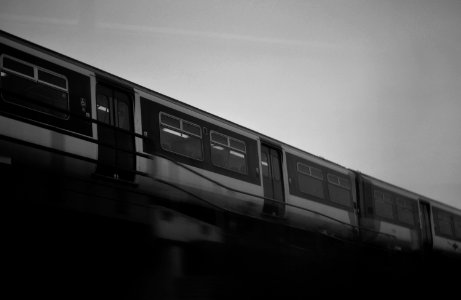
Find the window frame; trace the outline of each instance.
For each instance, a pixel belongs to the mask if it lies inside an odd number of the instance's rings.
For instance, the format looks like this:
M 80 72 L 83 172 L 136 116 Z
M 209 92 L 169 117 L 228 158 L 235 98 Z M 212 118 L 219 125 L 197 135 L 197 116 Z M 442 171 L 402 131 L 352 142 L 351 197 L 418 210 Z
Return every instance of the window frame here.
M 67 102 L 67 111 L 70 112 L 70 103 L 69 80 L 65 75 L 54 72 L 45 68 L 39 66 L 6 54 L 2 54 L 0 57 L 0 71 L 1 73 L 5 72 L 31 81 L 35 83 L 50 87 L 66 93 Z M 21 73 L 4 66 L 4 59 L 6 58 L 18 62 L 21 64 L 32 67 L 33 69 L 34 76 L 32 77 L 26 74 Z M 66 88 L 47 82 L 43 80 L 39 79 L 39 70 L 57 77 L 64 79 L 65 81 Z M 44 114 L 52 116 L 59 119 L 65 120 L 69 120 L 70 114 L 63 113 L 67 116 L 61 117 L 55 114 L 43 111 L 7 100 L 3 95 L 2 98 L 5 102 L 25 108 L 34 111 Z M 50 107 L 44 107 L 52 110 L 52 109 L 50 104 Z M 58 112 L 64 113 L 63 112 L 58 110 Z
M 327 180 L 329 184 L 332 184 L 344 189 L 350 191 L 352 190 L 352 186 L 350 180 L 345 177 L 342 177 L 331 173 L 327 173 Z M 333 176 L 337 178 L 338 180 L 337 182 L 333 182 L 330 178 L 332 176 Z M 341 184 L 341 180 L 346 180 L 348 184 L 346 187 L 344 184 Z
M 204 149 L 202 131 L 202 127 L 199 125 L 181 118 L 175 116 L 161 111 L 159 113 L 159 135 L 160 147 L 164 150 L 178 155 L 192 159 L 196 161 L 205 162 L 205 153 Z M 201 159 L 198 159 L 191 156 L 164 148 L 161 142 L 161 132 L 165 127 L 171 130 L 178 131 L 181 135 L 183 134 L 190 135 L 200 139 L 201 151 Z M 168 124 L 162 123 L 162 115 L 165 115 L 173 119 L 179 120 L 180 128 L 177 128 Z M 200 136 L 190 132 L 183 130 L 183 121 L 190 125 L 198 127 L 200 130 Z
M 297 172 L 298 172 L 305 175 L 312 177 L 315 179 L 322 181 L 324 181 L 324 175 L 322 169 L 311 166 L 308 165 L 301 162 L 297 162 Z M 316 170 L 320 172 L 322 175 L 321 179 L 319 176 L 315 176 L 312 172 L 311 168 Z M 308 169 L 309 169 L 309 173 L 303 171 L 299 169 L 300 164 Z

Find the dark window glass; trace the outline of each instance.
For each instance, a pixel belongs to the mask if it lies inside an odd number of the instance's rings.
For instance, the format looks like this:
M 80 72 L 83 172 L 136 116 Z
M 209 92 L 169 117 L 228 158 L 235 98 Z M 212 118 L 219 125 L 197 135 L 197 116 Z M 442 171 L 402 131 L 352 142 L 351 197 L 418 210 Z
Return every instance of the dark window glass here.
M 455 217 L 454 219 L 454 223 L 455 237 L 459 239 L 461 239 L 461 217 Z
M 324 199 L 324 197 L 323 184 L 321 180 L 313 178 L 313 177 L 299 173 L 298 174 L 298 180 L 299 190 L 304 193 L 323 199 Z
M 130 109 L 128 105 L 129 101 L 129 99 L 127 95 L 120 93 L 116 93 L 117 105 L 117 125 L 118 127 L 126 130 L 130 130 L 131 126 L 130 125 Z
M 323 179 L 323 172 L 319 169 L 312 167 L 310 167 L 311 172 L 311 176 L 312 176 L 319 179 Z
M 340 186 L 346 189 L 350 189 L 351 188 L 350 181 L 346 178 L 341 177 L 331 174 L 329 174 L 327 175 L 329 183 Z
M 262 151 L 261 156 L 262 172 L 264 177 L 270 177 L 269 173 L 268 160 L 267 154 L 264 151 L 263 153 Z
M 246 147 L 244 142 L 238 141 L 234 139 L 230 138 L 232 139 L 229 139 L 230 145 L 230 147 L 240 151 L 242 152 L 246 152 Z
M 228 150 L 223 146 L 218 144 L 212 143 L 211 144 L 211 159 L 214 165 L 225 168 L 227 167 L 228 155 Z
M 34 72 L 34 67 L 32 66 L 18 61 L 7 57 L 3 57 L 3 67 L 26 76 L 33 78 L 35 77 Z
M 300 172 L 307 175 L 310 175 L 310 168 L 307 166 L 303 164 L 299 163 L 298 162 L 297 167 L 298 172 Z
M 246 158 L 245 154 L 238 152 L 223 146 L 219 144 L 211 143 L 211 157 L 212 163 L 216 166 L 231 170 L 239 173 L 246 174 Z
M 280 173 L 280 167 L 279 160 L 277 156 L 271 155 L 272 159 L 271 158 L 272 167 L 273 179 L 277 181 L 280 181 L 281 178 Z
M 244 174 L 246 174 L 246 158 L 245 154 L 233 150 L 229 150 L 229 168 L 230 170 Z
M 162 148 L 169 151 L 185 156 L 198 160 L 203 160 L 202 146 L 201 139 L 192 135 L 188 135 L 172 129 L 165 127 L 160 130 L 160 140 Z
M 189 133 L 195 135 L 199 137 L 201 137 L 201 129 L 199 126 L 183 121 L 183 130 L 184 132 Z
M 393 219 L 394 217 L 393 207 L 393 203 L 391 198 L 389 194 L 374 190 L 374 198 L 375 214 L 382 217 L 390 219 Z
M 345 178 L 339 177 L 339 185 L 347 189 L 351 189 L 351 185 L 349 180 Z
M 60 83 L 66 86 L 62 89 L 58 89 L 56 85 L 50 86 L 37 80 L 35 72 L 37 67 L 18 60 L 3 56 L 2 83 L 2 96 L 5 101 L 15 104 L 37 111 L 55 116 L 61 118 L 67 118 L 70 116 L 64 111 L 69 110 L 69 104 L 67 86 L 67 82 L 64 76 L 52 75 L 52 76 L 60 78 Z M 39 71 L 45 72 L 43 69 Z M 19 74 L 24 76 L 19 76 Z
M 437 211 L 436 215 L 437 217 L 437 227 L 440 234 L 448 236 L 452 236 L 453 234 L 452 228 L 451 225 L 451 219 L 449 214 L 441 211 Z
M 351 196 L 350 191 L 341 187 L 337 185 L 329 184 L 328 189 L 329 187 L 329 192 L 330 200 L 333 202 L 344 206 L 351 207 L 352 203 L 351 202 Z
M 320 169 L 310 166 L 308 166 L 302 163 L 297 163 L 297 168 L 298 172 L 314 177 L 318 179 L 323 180 L 323 173 Z
M 172 117 L 162 113 L 161 115 L 160 113 L 161 122 L 162 124 L 171 126 L 172 127 L 179 129 L 181 128 L 180 125 L 180 119 Z
M 202 142 L 201 138 L 181 130 L 181 123 L 186 124 L 183 120 L 160 113 L 161 126 L 160 127 L 160 139 L 161 147 L 165 150 L 198 160 L 203 160 L 203 153 Z M 186 122 L 191 126 L 197 126 L 200 132 L 201 131 L 200 127 L 194 124 Z M 164 124 L 170 125 L 165 127 Z M 170 126 L 177 128 L 175 129 L 168 126 Z
M 37 111 L 55 116 L 64 119 L 68 117 L 65 111 L 69 109 L 68 98 L 68 93 L 49 86 L 38 83 L 24 77 L 9 74 L 2 77 L 2 96 L 5 101 Z M 63 112 L 52 108 L 56 108 L 64 110 Z
M 245 174 L 247 173 L 247 169 L 246 156 L 245 152 L 241 151 L 237 151 L 237 147 L 229 147 L 229 140 L 234 141 L 234 145 L 239 143 L 243 144 L 243 148 L 245 148 L 245 143 L 231 138 L 225 135 L 215 132 L 210 132 L 211 146 L 211 160 L 214 165 L 223 168 L 240 173 Z M 264 167 L 263 172 L 264 174 Z
M 38 72 L 38 80 L 64 89 L 67 89 L 67 82 L 65 78 L 52 74 L 43 70 L 39 69 Z
M 327 177 L 329 182 L 334 184 L 339 185 L 339 180 L 338 176 L 332 174 L 328 174 Z
M 411 200 L 404 199 L 400 197 L 396 198 L 397 217 L 399 221 L 410 225 L 415 225 L 414 210 L 413 204 Z
M 106 124 L 111 124 L 110 113 L 110 101 L 107 95 L 97 93 L 97 100 L 96 104 L 97 108 L 97 119 L 102 122 Z
M 215 132 L 211 132 L 210 134 L 211 138 L 211 141 L 218 143 L 225 146 L 228 146 L 228 137 Z

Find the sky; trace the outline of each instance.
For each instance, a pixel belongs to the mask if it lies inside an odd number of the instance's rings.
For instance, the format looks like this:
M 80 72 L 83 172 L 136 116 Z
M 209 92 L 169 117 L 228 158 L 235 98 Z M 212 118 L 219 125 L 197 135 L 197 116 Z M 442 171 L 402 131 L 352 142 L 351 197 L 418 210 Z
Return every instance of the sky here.
M 39 1 L 1 0 L 0 29 L 109 72 L 176 99 L 334 162 L 461 209 L 461 0 L 346 0 L 313 1 L 309 0 L 130 0 L 43 0 Z

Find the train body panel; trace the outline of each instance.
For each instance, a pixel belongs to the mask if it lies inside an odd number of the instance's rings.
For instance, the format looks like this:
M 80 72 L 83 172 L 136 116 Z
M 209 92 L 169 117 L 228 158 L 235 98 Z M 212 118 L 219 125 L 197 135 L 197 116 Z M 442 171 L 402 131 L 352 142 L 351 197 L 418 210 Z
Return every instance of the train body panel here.
M 372 244 L 388 249 L 412 251 L 432 249 L 458 254 L 461 250 L 461 211 L 449 206 L 344 167 L 180 102 L 59 54 L 2 33 L 0 40 L 1 77 L 0 122 L 0 156 L 12 164 L 28 165 L 82 178 L 87 181 L 110 180 L 112 185 L 119 185 L 153 199 L 160 199 L 171 208 L 182 206 L 205 207 L 212 211 L 224 211 L 258 220 L 265 224 L 275 224 L 321 234 L 361 245 Z M 194 223 L 187 216 L 178 213 L 177 233 Z M 162 235 L 169 235 L 168 224 L 162 221 L 160 225 Z M 221 232 L 215 234 L 209 240 L 222 241 Z M 178 239 L 185 242 L 188 238 L 178 233 Z M 200 238 L 199 228 L 190 234 Z M 33 93 L 27 92 L 23 85 L 29 86 Z
M 202 206 L 213 206 L 236 213 L 259 217 L 262 211 L 263 195 L 262 187 L 257 185 L 218 174 L 198 168 L 174 163 L 167 159 L 160 157 L 155 157 L 150 163 L 152 164 L 149 174 L 157 180 L 170 183 L 183 190 L 189 193 L 183 193 L 182 201 L 192 202 Z
M 3 137 L 0 141 L 0 155 L 6 157 L 10 158 L 12 164 L 16 164 L 46 169 L 51 171 L 87 177 L 94 172 L 97 159 L 97 145 L 92 141 L 84 140 L 75 136 L 71 136 L 10 118 L 0 116 L 0 133 Z
M 289 222 L 295 226 L 300 226 L 305 229 L 317 231 L 327 235 L 336 236 L 341 238 L 354 240 L 358 226 L 356 210 L 354 208 L 356 205 L 355 186 L 351 184 L 347 186 L 347 182 L 354 182 L 354 173 L 347 169 L 316 156 L 312 155 L 306 153 L 290 147 L 284 147 L 285 174 L 287 174 L 286 183 L 285 187 L 287 208 L 286 217 Z M 320 189 L 309 189 L 305 185 L 313 182 Z
M 432 219 L 431 219 L 433 238 L 433 248 L 437 251 L 458 255 L 461 254 L 461 211 L 457 209 L 454 209 L 447 205 L 431 200 Z
M 295 196 L 290 196 L 287 200 L 286 217 L 291 226 L 297 227 L 303 229 L 341 238 L 353 240 L 354 239 L 357 228 L 354 221 L 355 216 L 349 212 L 338 208 L 319 203 L 315 201 L 311 201 Z
M 362 238 L 364 242 L 368 242 L 386 246 L 390 248 L 409 250 L 416 250 L 420 248 L 421 243 L 420 224 L 420 220 L 418 204 L 419 195 L 366 175 L 360 174 L 359 186 L 361 198 L 361 217 L 360 224 L 366 229 L 362 231 Z

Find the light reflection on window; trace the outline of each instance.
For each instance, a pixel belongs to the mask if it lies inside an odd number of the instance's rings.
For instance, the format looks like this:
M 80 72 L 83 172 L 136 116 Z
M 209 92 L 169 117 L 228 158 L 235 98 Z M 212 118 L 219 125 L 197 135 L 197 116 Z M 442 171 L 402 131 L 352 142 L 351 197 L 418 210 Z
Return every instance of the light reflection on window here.
M 162 130 L 171 134 L 173 134 L 177 136 L 179 136 L 183 138 L 189 138 L 189 136 L 187 134 L 183 133 L 167 128 L 163 128 Z
M 104 106 L 98 105 L 97 109 L 107 113 L 109 112 L 109 108 L 108 108 Z

